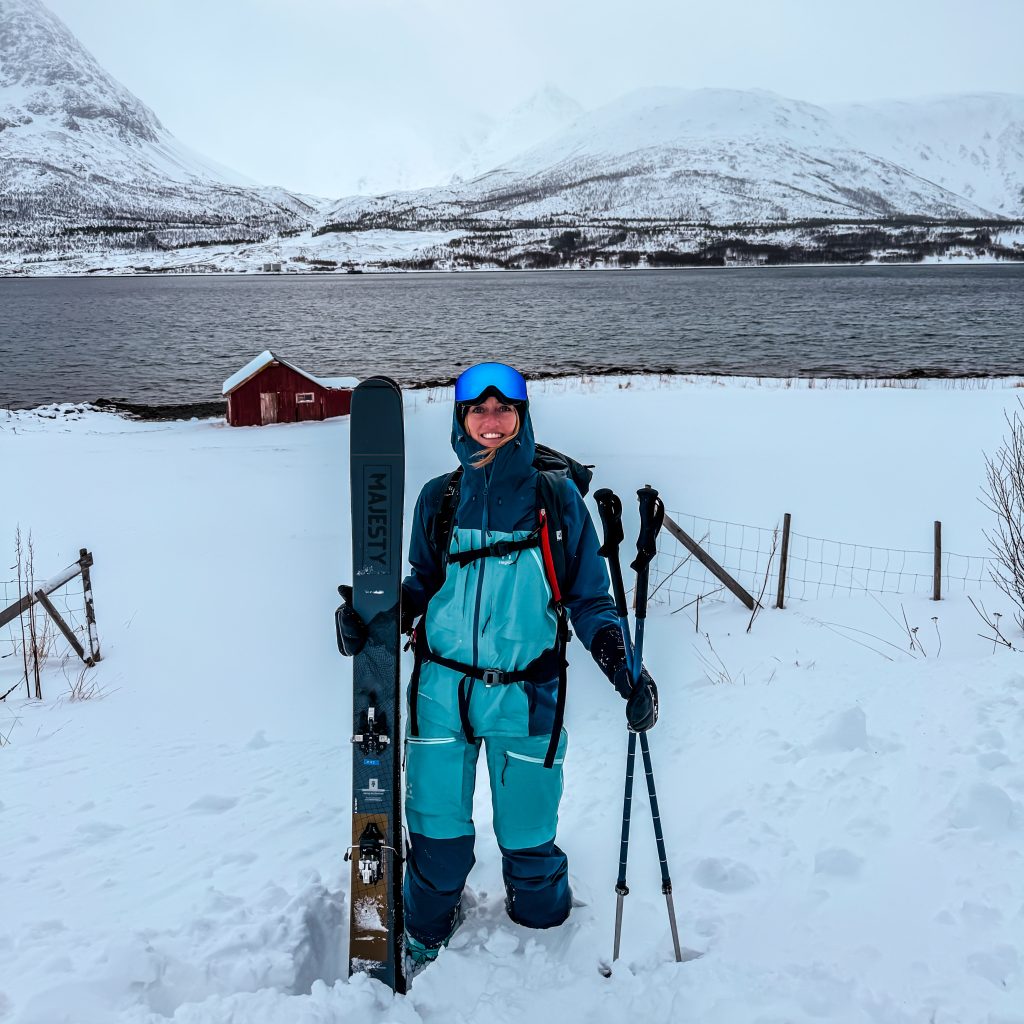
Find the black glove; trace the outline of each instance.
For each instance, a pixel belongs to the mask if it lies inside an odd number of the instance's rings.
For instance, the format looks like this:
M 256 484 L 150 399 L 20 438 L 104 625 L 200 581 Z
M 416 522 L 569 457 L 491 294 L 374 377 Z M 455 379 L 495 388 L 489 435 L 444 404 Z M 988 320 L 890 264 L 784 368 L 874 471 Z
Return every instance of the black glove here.
M 652 728 L 657 721 L 658 711 L 657 687 L 647 670 L 643 668 L 640 681 L 634 691 L 633 682 L 627 667 L 625 649 L 621 630 L 618 626 L 606 625 L 595 634 L 590 650 L 595 661 L 612 683 L 616 690 L 627 702 L 626 711 L 627 721 L 631 731 L 642 732 Z
M 638 733 L 646 732 L 656 724 L 658 717 L 658 694 L 656 685 L 646 668 L 642 668 L 640 680 L 635 685 L 626 665 L 622 665 L 615 677 L 613 684 L 618 693 L 626 699 L 626 714 L 629 731 Z
M 343 602 L 335 612 L 337 640 L 340 653 L 345 656 L 354 656 L 362 650 L 366 642 L 368 634 L 367 626 L 352 606 L 353 591 L 350 585 L 339 585 L 338 590 Z
M 590 653 L 594 660 L 610 682 L 614 683 L 616 672 L 627 663 L 622 632 L 619 626 L 609 624 L 602 627 L 596 632 L 590 646 Z

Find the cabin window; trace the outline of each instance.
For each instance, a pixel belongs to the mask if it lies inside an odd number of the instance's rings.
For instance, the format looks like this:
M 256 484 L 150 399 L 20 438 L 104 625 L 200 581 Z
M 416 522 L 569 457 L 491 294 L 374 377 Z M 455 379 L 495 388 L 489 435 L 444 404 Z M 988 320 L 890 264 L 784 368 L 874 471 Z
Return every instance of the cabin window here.
M 314 393 L 298 393 L 296 396 L 296 402 L 300 404 L 305 403 L 314 403 Z

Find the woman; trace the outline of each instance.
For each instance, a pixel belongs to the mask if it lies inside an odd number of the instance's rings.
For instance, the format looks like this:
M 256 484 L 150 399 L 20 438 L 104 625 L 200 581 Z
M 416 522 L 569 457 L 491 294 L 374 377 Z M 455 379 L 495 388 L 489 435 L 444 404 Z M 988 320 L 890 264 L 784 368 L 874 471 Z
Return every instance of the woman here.
M 561 727 L 560 681 L 564 686 L 563 606 L 575 632 L 626 702 L 628 726 L 637 732 L 652 728 L 657 718 L 657 689 L 646 669 L 634 689 L 596 533 L 580 493 L 568 477 L 543 480 L 534 465 L 535 447 L 525 380 L 515 369 L 500 363 L 481 363 L 465 371 L 456 381 L 452 444 L 463 470 L 447 553 L 434 545 L 435 518 L 451 475 L 432 479 L 421 491 L 412 525 L 410 572 L 402 588 L 403 629 L 422 615 L 416 631 L 417 665 L 410 687 L 409 731 L 406 742 L 406 816 L 411 844 L 404 879 L 406 948 L 416 966 L 432 961 L 457 927 L 464 884 L 474 863 L 472 805 L 478 756 L 484 747 L 491 784 L 495 834 L 502 854 L 508 916 L 523 927 L 550 928 L 565 922 L 572 905 L 566 856 L 555 843 L 567 734 Z M 538 495 L 555 486 L 560 520 L 552 537 L 543 526 Z M 366 630 L 350 606 L 341 616 L 356 651 Z M 563 578 L 554 577 L 550 545 L 561 544 L 565 553 Z

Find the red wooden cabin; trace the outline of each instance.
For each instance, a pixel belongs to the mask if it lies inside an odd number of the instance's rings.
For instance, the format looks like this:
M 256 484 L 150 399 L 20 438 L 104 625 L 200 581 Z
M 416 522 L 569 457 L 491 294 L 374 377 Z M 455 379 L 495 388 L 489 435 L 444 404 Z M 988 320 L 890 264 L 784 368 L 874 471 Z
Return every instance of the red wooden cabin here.
M 317 378 L 268 350 L 263 352 L 225 382 L 222 391 L 228 400 L 227 422 L 233 426 L 247 426 L 323 419 L 350 414 L 351 390 L 359 383 L 355 378 Z

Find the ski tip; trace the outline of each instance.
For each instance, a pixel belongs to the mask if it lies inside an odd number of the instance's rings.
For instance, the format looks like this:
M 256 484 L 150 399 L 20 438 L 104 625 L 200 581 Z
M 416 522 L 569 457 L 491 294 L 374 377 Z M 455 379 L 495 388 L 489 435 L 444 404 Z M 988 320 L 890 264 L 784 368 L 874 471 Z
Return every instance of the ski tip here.
M 612 967 L 610 963 L 604 960 L 600 960 L 597 968 L 600 975 L 605 978 L 610 978 L 612 975 Z
M 401 386 L 393 379 L 384 375 L 376 375 L 363 379 L 356 388 L 388 388 L 396 391 L 401 392 Z

